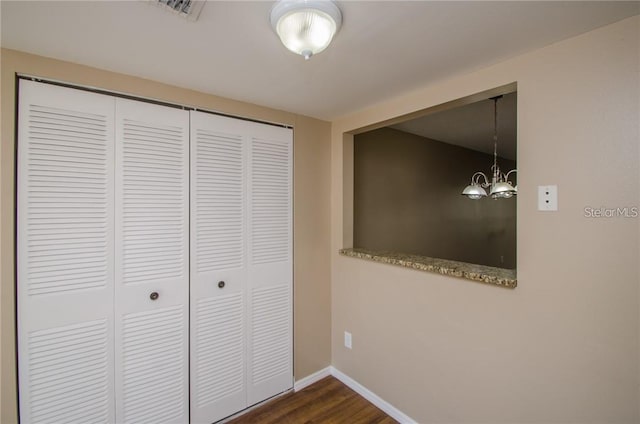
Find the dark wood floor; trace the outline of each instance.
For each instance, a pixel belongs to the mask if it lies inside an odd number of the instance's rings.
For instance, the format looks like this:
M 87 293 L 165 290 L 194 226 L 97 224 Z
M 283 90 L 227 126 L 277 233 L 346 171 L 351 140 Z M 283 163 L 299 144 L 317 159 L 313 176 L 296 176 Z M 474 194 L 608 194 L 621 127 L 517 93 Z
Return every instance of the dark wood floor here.
M 338 424 L 342 423 L 349 424 L 392 424 L 397 422 L 358 394 L 333 377 L 327 377 L 298 392 L 284 395 L 229 422 L 229 424 L 245 424 L 249 423 L 272 424 L 310 424 L 327 423 Z

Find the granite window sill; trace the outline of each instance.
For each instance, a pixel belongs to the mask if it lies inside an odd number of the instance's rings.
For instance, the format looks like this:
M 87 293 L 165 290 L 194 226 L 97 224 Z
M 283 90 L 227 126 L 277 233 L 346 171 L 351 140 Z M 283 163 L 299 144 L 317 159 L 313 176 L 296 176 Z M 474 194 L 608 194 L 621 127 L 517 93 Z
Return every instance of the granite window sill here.
M 449 260 L 432 258 L 424 256 L 384 251 L 375 251 L 358 248 L 346 248 L 339 251 L 340 255 L 351 257 L 415 269 L 417 270 L 462 278 L 487 284 L 499 286 L 507 288 L 515 288 L 517 285 L 516 270 L 506 269 Z

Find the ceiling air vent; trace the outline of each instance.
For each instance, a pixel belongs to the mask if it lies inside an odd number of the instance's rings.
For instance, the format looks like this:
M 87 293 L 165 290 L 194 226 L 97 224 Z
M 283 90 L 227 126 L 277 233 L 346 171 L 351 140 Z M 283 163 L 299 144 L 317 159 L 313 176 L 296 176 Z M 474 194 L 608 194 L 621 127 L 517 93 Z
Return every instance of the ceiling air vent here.
M 197 20 L 206 0 L 150 0 L 150 3 L 153 3 L 160 7 L 162 7 L 166 10 L 171 11 L 191 21 Z

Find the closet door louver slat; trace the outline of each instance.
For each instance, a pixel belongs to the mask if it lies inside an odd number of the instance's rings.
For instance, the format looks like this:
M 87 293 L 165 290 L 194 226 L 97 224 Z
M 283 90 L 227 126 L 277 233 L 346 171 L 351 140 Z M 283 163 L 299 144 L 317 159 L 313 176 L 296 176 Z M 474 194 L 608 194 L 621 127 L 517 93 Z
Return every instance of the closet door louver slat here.
M 110 423 L 114 421 L 113 335 L 113 171 L 113 151 L 114 100 L 106 96 L 21 80 L 20 85 L 18 136 L 18 201 L 17 227 L 18 270 L 18 345 L 21 418 L 23 422 L 47 422 L 64 423 L 81 422 Z
M 251 358 L 252 374 L 252 385 L 257 386 L 272 379 L 276 379 L 284 374 L 290 380 L 291 370 L 291 341 L 290 337 L 291 327 L 290 321 L 291 309 L 290 284 L 282 283 L 272 287 L 262 288 L 252 290 L 252 317 L 251 322 L 252 342 L 252 349 L 253 353 Z M 285 386 L 283 390 L 289 387 Z
M 261 264 L 281 262 L 287 262 L 290 256 L 291 229 L 290 178 L 290 165 L 289 144 L 285 143 L 258 139 L 252 139 L 252 201 L 251 206 L 252 264 L 256 265 Z
M 188 232 L 189 164 L 189 120 L 187 111 L 121 99 L 116 99 L 116 178 L 115 191 L 116 227 L 115 232 L 116 247 L 115 297 L 116 405 L 117 423 L 188 423 L 188 378 L 189 250 Z
M 244 306 L 240 292 L 230 295 L 200 300 L 197 305 L 196 318 L 199 324 L 196 336 L 198 347 L 195 353 L 197 366 L 194 371 L 196 381 L 195 400 L 197 407 L 201 408 L 229 396 L 233 396 L 243 392 L 244 388 L 244 349 L 243 336 L 244 332 L 243 319 Z
M 187 414 L 187 405 L 184 399 L 187 394 L 185 385 L 186 377 L 184 373 L 186 359 L 184 353 L 184 334 L 186 327 L 186 318 L 181 304 L 173 307 L 125 315 L 122 321 L 123 331 L 122 356 L 123 403 L 122 408 L 123 422 L 134 423 L 182 422 Z

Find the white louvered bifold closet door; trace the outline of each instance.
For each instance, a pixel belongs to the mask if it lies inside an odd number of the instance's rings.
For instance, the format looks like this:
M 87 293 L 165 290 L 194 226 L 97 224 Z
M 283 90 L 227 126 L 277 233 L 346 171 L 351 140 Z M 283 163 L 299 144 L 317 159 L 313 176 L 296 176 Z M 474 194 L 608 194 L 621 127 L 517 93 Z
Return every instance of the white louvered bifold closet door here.
M 189 212 L 189 112 L 179 109 L 121 99 L 116 99 L 116 214 L 115 243 L 116 261 L 115 282 L 116 422 L 121 423 L 186 423 L 189 419 L 188 351 L 189 299 Z
M 18 200 L 17 227 L 18 356 L 21 422 L 29 423 L 114 423 L 114 410 L 113 342 L 114 232 L 113 192 L 114 188 L 113 158 L 114 99 L 107 96 L 22 80 L 19 87 L 18 160 L 17 192 Z
M 291 130 L 274 126 L 198 112 L 191 112 L 191 393 L 191 423 L 212 423 L 292 387 L 291 238 Z M 256 232 L 255 243 L 262 255 L 259 269 L 252 265 L 250 256 L 255 249 L 250 246 L 252 230 Z M 254 275 L 255 281 L 250 281 L 250 272 L 263 270 L 268 274 Z M 263 179 L 261 183 L 251 184 L 251 176 Z M 256 155 L 255 171 L 251 172 L 251 158 Z
M 243 138 L 243 121 L 199 112 L 191 112 L 191 346 L 191 423 L 211 423 L 228 416 L 246 407 L 246 342 L 245 338 L 246 230 L 245 218 L 246 202 L 245 166 L 246 158 L 246 144 Z
M 248 231 L 247 248 L 247 327 L 248 337 L 247 388 L 248 404 L 252 405 L 291 388 L 293 384 L 292 333 L 292 285 L 293 279 L 292 226 L 292 191 L 293 133 L 291 129 L 254 123 L 249 123 L 247 134 L 249 141 L 247 222 Z

